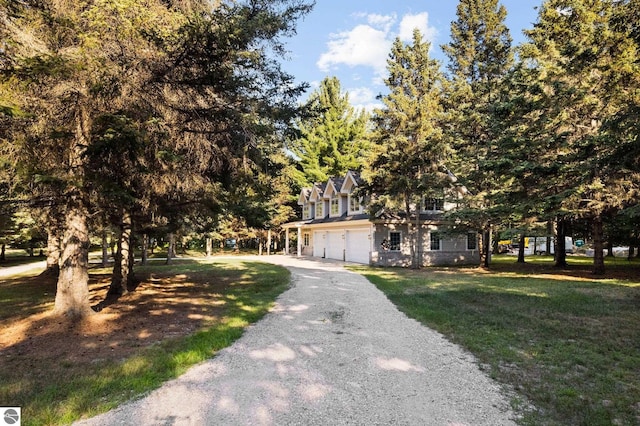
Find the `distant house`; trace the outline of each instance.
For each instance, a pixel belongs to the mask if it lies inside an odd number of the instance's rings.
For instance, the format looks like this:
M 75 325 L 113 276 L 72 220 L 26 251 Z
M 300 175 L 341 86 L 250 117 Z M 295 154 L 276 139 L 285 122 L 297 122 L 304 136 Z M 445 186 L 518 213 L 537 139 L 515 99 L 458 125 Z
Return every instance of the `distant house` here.
M 423 199 L 417 218 L 415 214 L 408 218 L 403 213 L 382 211 L 371 215 L 364 200 L 356 195 L 356 189 L 363 183 L 358 173 L 350 171 L 343 177 L 333 177 L 322 183 L 316 183 L 313 187 L 302 189 L 297 200 L 301 208 L 301 220 L 282 225 L 286 232 L 286 252 L 304 256 L 332 259 L 356 263 L 386 266 L 411 266 L 411 234 L 417 225 L 419 229 L 418 257 L 422 266 L 439 265 L 474 264 L 479 263 L 478 238 L 475 232 L 457 232 L 443 217 L 443 213 L 456 207 L 456 203 L 446 202 L 444 197 L 437 199 Z M 292 232 L 297 235 L 297 247 L 291 251 L 290 242 Z

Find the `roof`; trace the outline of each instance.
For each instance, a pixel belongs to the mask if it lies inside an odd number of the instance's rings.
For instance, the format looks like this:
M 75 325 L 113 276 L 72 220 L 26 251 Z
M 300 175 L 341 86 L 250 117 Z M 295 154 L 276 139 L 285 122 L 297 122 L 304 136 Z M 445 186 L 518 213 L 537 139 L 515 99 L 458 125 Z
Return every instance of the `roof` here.
M 406 212 L 394 211 L 386 211 L 386 210 L 376 215 L 375 219 L 372 221 L 379 222 L 403 222 L 407 220 Z M 435 222 L 443 220 L 443 213 L 419 213 L 419 222 Z M 410 221 L 416 219 L 415 214 L 409 216 Z
M 292 222 L 287 223 L 282 225 L 282 228 L 294 228 L 304 226 L 308 226 L 324 224 L 343 223 L 347 224 L 352 222 L 365 220 L 370 221 L 369 215 L 367 213 L 354 215 L 349 216 L 346 213 L 339 217 L 326 217 L 319 219 L 313 219 L 303 220 Z

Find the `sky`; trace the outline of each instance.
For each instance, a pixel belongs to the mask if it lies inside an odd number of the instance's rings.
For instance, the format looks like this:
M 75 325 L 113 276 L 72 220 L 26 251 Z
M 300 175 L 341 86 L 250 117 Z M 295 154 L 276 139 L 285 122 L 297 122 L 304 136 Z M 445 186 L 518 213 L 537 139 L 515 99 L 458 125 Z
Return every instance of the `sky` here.
M 310 91 L 314 90 L 326 76 L 336 76 L 340 80 L 342 90 L 349 93 L 349 99 L 354 106 L 369 109 L 379 105 L 375 98 L 378 94 L 386 92 L 383 80 L 386 75 L 386 62 L 393 40 L 398 36 L 405 41 L 411 41 L 413 29 L 417 27 L 432 44 L 431 56 L 446 64 L 446 57 L 442 52 L 441 45 L 448 43 L 451 23 L 456 19 L 457 0 L 317 0 L 312 12 L 298 22 L 297 35 L 286 41 L 290 57 L 282 64 L 285 70 L 296 77 L 296 82 L 308 82 L 311 86 Z M 515 46 L 524 40 L 522 29 L 531 28 L 537 17 L 536 8 L 543 0 L 500 0 L 508 12 L 506 23 L 510 30 Z

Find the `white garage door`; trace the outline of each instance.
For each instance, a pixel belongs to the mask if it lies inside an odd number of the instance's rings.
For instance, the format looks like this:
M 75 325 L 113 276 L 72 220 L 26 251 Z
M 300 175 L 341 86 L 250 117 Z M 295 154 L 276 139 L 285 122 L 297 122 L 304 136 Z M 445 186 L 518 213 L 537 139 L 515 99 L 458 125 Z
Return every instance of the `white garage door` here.
M 330 259 L 344 260 L 344 241 L 342 237 L 343 233 L 342 231 L 329 231 L 326 235 L 326 257 Z
M 319 232 L 313 232 L 313 257 L 323 257 L 325 254 L 325 231 Z
M 346 261 L 358 263 L 369 264 L 369 253 L 370 247 L 369 230 L 350 230 L 346 232 Z

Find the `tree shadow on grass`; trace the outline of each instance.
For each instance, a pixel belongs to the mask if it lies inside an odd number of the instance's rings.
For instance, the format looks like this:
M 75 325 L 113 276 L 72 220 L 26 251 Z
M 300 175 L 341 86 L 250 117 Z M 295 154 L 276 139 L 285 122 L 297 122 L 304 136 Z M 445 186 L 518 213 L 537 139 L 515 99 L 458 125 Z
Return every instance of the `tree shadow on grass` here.
M 265 312 L 275 295 L 261 296 L 270 290 L 268 269 L 250 273 L 253 264 L 242 264 L 236 269 L 224 269 L 215 264 L 205 270 L 201 267 L 158 267 L 146 268 L 138 273 L 140 282 L 135 291 L 104 303 L 110 282 L 111 274 L 92 274 L 90 286 L 91 305 L 103 303 L 103 310 L 82 320 L 51 316 L 47 311 L 18 319 L 14 316 L 4 321 L 12 329 L 11 333 L 0 331 L 0 356 L 4 362 L 0 366 L 0 403 L 23 406 L 26 415 L 32 410 L 30 402 L 36 400 L 50 403 L 70 397 L 91 401 L 91 397 L 82 395 L 83 390 L 69 388 L 71 381 L 92 381 L 96 378 L 83 378 L 88 374 L 96 376 L 104 366 L 121 363 L 155 347 L 167 352 L 164 368 L 169 376 L 177 374 L 168 350 L 165 345 L 210 327 L 233 328 L 231 334 L 237 338 L 242 332 L 243 325 L 224 325 L 224 318 L 229 315 L 244 321 L 252 321 Z M 206 358 L 214 353 L 207 342 L 201 350 Z M 118 382 L 118 377 L 103 378 L 99 381 Z M 26 279 L 22 284 L 37 285 L 37 281 Z M 112 374 L 120 375 L 118 368 L 134 368 L 120 365 Z M 137 387 L 149 381 L 143 378 Z M 229 344 L 229 337 L 224 337 L 223 341 Z M 256 276 L 262 281 L 253 283 Z M 26 303 L 30 300 L 26 296 L 22 303 Z M 116 383 L 115 388 L 123 386 Z

